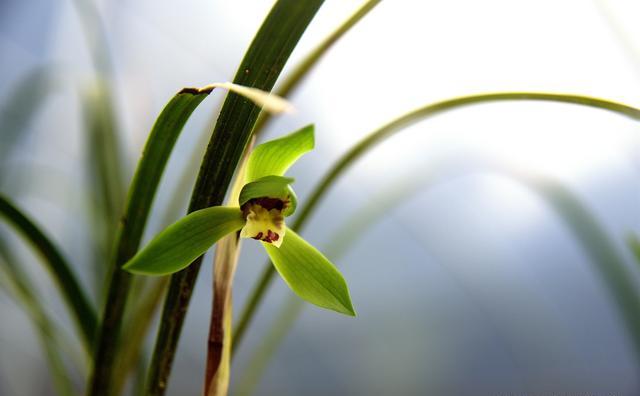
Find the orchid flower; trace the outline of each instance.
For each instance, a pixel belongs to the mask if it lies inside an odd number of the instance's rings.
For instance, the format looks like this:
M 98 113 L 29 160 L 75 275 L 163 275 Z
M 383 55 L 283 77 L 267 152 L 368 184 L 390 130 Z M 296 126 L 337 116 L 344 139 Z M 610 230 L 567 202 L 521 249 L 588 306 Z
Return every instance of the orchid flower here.
M 283 175 L 302 155 L 314 148 L 314 126 L 308 126 L 289 135 L 257 146 L 248 159 L 245 175 L 245 183 L 239 195 L 237 206 L 216 206 L 192 212 L 161 232 L 144 248 L 122 267 L 131 273 L 147 275 L 167 275 L 183 269 L 204 253 L 222 237 L 240 231 L 240 237 L 260 241 L 278 272 L 290 288 L 301 298 L 318 306 L 349 315 L 355 316 L 347 285 L 342 275 L 326 257 L 296 233 L 286 227 L 285 218 L 295 213 L 297 200 L 291 185 L 294 180 Z

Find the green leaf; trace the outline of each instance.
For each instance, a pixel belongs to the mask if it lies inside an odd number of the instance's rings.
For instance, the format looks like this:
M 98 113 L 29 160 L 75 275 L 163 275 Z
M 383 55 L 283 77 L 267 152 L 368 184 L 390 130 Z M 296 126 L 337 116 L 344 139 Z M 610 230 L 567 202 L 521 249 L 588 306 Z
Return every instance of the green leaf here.
M 186 88 L 177 93 L 166 105 L 154 123 L 144 148 L 129 190 L 125 211 L 116 238 L 115 260 L 110 263 L 108 285 L 109 289 L 97 343 L 91 384 L 92 396 L 111 394 L 111 388 L 117 385 L 117 381 L 112 379 L 113 363 L 116 358 L 118 337 L 128 299 L 131 279 L 131 274 L 121 270 L 121 266 L 134 256 L 138 249 L 158 186 L 175 144 L 191 115 L 200 103 L 208 96 L 209 92 Z
M 223 201 L 237 166 L 249 142 L 258 116 L 261 110 L 258 106 L 236 94 L 230 93 L 224 103 L 202 162 L 189 207 L 189 212 L 211 206 L 220 205 Z M 233 83 L 268 91 L 272 89 L 290 55 L 304 31 L 322 4 L 324 0 L 277 0 L 257 33 L 238 68 Z M 172 363 L 194 286 L 198 276 L 201 260 L 197 260 L 189 268 L 173 276 L 167 294 L 151 364 L 148 371 L 146 395 L 163 395 L 167 387 Z
M 290 184 L 294 182 L 294 179 L 281 176 L 276 176 L 272 175 L 263 177 L 253 182 L 246 184 L 241 191 L 239 198 L 239 205 L 241 206 L 251 199 L 264 197 L 275 198 L 288 202 L 288 206 L 283 210 L 283 215 L 288 216 L 294 213 L 297 206 L 297 198 Z
M 135 274 L 154 275 L 165 275 L 174 273 L 186 267 L 198 257 L 203 254 L 216 242 L 224 236 L 240 229 L 245 225 L 240 208 L 217 206 L 193 212 L 170 226 L 159 234 L 144 248 L 122 267 L 124 269 Z
M 86 348 L 90 351 L 97 324 L 97 315 L 86 294 L 71 267 L 60 251 L 47 235 L 28 217 L 24 214 L 6 198 L 0 195 L 0 216 L 4 217 L 32 246 L 40 254 L 58 286 L 66 303 L 69 307 L 78 326 Z
M 281 176 L 304 154 L 310 151 L 314 148 L 314 125 L 309 125 L 291 134 L 262 144 L 256 147 L 249 158 L 246 174 L 246 182 L 252 182 L 265 176 L 274 175 Z
M 336 311 L 354 317 L 356 314 L 351 301 L 347 285 L 341 274 L 326 257 L 292 230 L 288 230 L 280 249 L 267 243 L 263 244 L 275 267 L 290 288 L 303 299 L 318 306 Z

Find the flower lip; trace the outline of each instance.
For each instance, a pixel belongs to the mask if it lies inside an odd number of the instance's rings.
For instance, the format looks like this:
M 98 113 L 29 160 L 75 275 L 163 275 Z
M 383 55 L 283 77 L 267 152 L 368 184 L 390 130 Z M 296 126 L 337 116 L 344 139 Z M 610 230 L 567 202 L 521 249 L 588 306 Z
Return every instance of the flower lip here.
M 241 231 L 241 237 L 246 238 L 250 238 L 272 244 L 277 247 L 281 245 L 286 229 L 284 222 L 283 210 L 287 208 L 288 202 L 279 198 L 265 197 L 250 199 L 241 207 L 243 216 L 246 220 L 246 224 Z

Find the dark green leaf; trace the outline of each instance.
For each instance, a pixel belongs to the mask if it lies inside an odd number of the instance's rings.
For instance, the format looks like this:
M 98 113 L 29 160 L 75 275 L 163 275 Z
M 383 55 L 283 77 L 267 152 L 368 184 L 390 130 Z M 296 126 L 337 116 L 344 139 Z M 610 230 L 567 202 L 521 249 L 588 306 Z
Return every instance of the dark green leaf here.
M 348 315 L 355 316 L 347 285 L 341 274 L 329 260 L 292 230 L 287 231 L 282 244 L 279 248 L 267 243 L 263 243 L 275 267 L 290 288 L 303 299 L 318 306 L 329 309 Z
M 240 229 L 244 226 L 245 221 L 239 208 L 218 206 L 200 210 L 191 213 L 169 227 L 155 237 L 151 242 L 124 265 L 123 269 L 136 274 L 153 275 L 165 275 L 174 273 L 188 266 L 198 257 L 203 254 L 216 242 L 224 236 Z
M 116 256 L 111 265 L 108 297 L 104 313 L 95 357 L 91 383 L 91 395 L 108 395 L 115 382 L 110 379 L 117 351 L 116 345 L 130 287 L 131 275 L 119 268 L 132 257 L 138 249 L 150 210 L 162 175 L 174 146 L 187 121 L 193 112 L 209 93 L 195 89 L 184 89 L 174 96 L 164 108 L 154 124 L 144 148 L 129 190 L 124 216 L 116 239 Z
M 246 182 L 252 182 L 265 176 L 274 175 L 282 176 L 302 155 L 310 151 L 314 148 L 314 125 L 309 125 L 289 135 L 262 144 L 256 147 L 250 156 L 247 167 L 246 176 Z

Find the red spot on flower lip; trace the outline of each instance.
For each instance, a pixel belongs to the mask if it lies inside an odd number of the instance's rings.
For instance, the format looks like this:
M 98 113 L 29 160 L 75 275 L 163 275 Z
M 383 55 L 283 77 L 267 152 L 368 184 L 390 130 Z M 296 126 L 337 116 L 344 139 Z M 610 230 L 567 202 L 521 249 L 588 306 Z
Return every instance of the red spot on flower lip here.
M 256 235 L 257 236 L 251 237 L 256 240 L 260 240 L 262 238 L 263 234 L 264 233 L 260 232 Z

